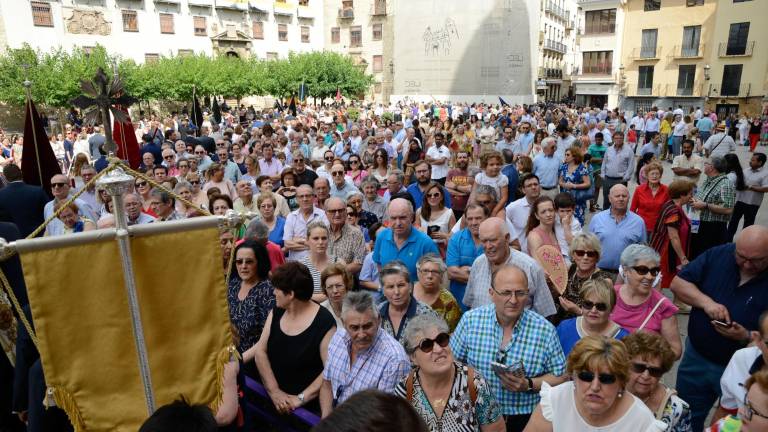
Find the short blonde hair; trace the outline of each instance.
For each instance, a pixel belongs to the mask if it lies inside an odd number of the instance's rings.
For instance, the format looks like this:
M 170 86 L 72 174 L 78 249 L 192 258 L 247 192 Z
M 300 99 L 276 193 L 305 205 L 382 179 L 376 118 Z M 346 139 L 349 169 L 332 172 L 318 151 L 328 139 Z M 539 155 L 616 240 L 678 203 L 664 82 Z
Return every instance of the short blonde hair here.
M 570 353 L 567 360 L 567 373 L 572 374 L 584 371 L 591 371 L 596 372 L 602 367 L 608 370 L 609 373 L 615 375 L 621 387 L 627 382 L 629 374 L 629 369 L 630 359 L 626 348 L 623 343 L 615 339 L 603 336 L 586 336 L 578 341 Z
M 581 286 L 579 292 L 579 297 L 583 300 L 589 295 L 593 294 L 597 296 L 599 300 L 606 303 L 611 308 L 606 312 L 610 313 L 614 307 L 616 302 L 616 296 L 611 281 L 608 279 L 601 279 L 591 279 L 584 282 Z
M 662 165 L 658 162 L 657 161 L 653 161 L 646 164 L 646 175 L 653 170 L 657 170 L 662 176 L 664 170 Z
M 326 284 L 327 278 L 338 275 L 342 276 L 342 279 L 345 286 L 346 291 L 349 292 L 353 289 L 354 285 L 354 280 L 352 276 L 343 264 L 337 263 L 332 263 L 327 266 L 321 273 L 321 288 L 323 292 L 327 295 Z
M 583 231 L 574 235 L 570 245 L 570 255 L 573 255 L 574 250 L 592 250 L 596 251 L 601 256 L 601 244 L 599 238 L 594 234 L 590 232 Z

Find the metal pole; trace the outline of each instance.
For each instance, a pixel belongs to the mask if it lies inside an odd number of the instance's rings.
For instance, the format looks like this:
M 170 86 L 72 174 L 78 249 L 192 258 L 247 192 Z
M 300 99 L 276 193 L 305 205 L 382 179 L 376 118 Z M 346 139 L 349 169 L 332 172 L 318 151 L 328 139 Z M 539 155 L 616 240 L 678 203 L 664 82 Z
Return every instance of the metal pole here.
M 125 174 L 121 168 L 115 168 L 96 182 L 108 192 L 112 199 L 116 225 L 116 236 L 119 247 L 123 269 L 123 273 L 137 355 L 144 389 L 148 415 L 152 415 L 155 410 L 155 402 L 151 378 L 147 351 L 136 290 L 131 254 L 127 218 L 124 205 L 123 194 L 128 191 L 134 180 L 131 176 Z

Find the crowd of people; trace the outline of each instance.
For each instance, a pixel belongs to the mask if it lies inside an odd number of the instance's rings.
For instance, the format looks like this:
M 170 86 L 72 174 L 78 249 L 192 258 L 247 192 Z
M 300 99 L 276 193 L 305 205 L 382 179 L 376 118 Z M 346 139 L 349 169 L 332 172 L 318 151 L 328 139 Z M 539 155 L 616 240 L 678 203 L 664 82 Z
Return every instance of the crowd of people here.
M 366 418 L 347 418 L 369 404 L 390 404 L 392 412 L 403 408 L 381 393 L 396 395 L 409 411 L 390 421 L 413 422 L 413 431 L 637 431 L 768 430 L 768 227 L 753 224 L 768 186 L 766 155 L 757 145 L 765 124 L 760 116 L 748 118 L 749 128 L 705 110 L 654 109 L 635 113 L 562 105 L 400 104 L 389 106 L 298 107 L 298 113 L 240 107 L 224 112 L 220 123 L 208 116 L 198 128 L 183 114 L 143 119 L 135 125 L 141 148 L 140 176 L 123 199 L 129 226 L 236 212 L 246 219 L 242 230 L 221 230 L 221 271 L 231 275 L 226 288 L 234 339 L 243 361 L 228 366 L 224 402 L 210 424 L 226 430 L 255 430 L 263 420 L 246 411 L 241 377 L 257 379 L 267 391 L 271 408 L 285 417 L 302 407 L 323 417 L 316 430 L 334 430 L 331 422 L 363 422 Z M 22 181 L 23 136 L 1 136 L 0 235 L 24 238 L 57 212 L 42 234 L 56 236 L 116 226 L 111 197 L 91 180 L 109 165 L 100 128 L 82 129 L 69 126 L 49 139 L 62 168 L 51 180 L 52 196 Z M 3 419 L 15 413 L 35 432 L 45 423 L 32 395 L 42 387 L 19 388 L 17 378 L 13 403 Z M 160 411 L 147 422 L 162 424 L 162 413 L 202 413 L 181 403 Z M 736 152 L 743 139 L 749 141 L 750 162 L 743 167 Z M 680 360 L 674 387 L 662 378 Z M 679 314 L 689 314 L 686 337 L 681 337 Z M 16 376 L 31 373 L 32 362 L 16 365 Z M 664 170 L 673 172 L 672 181 L 664 182 Z M 356 430 L 378 430 L 360 423 Z

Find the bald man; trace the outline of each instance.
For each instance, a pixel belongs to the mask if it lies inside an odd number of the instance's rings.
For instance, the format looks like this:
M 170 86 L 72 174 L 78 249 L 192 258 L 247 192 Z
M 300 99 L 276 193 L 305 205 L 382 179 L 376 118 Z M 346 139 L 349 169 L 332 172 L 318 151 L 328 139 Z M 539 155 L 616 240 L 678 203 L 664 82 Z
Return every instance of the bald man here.
M 69 197 L 71 188 L 69 178 L 62 174 L 56 174 L 51 179 L 51 188 L 54 199 L 45 204 L 43 217 L 46 219 L 53 215 L 55 206 L 59 202 L 65 202 Z M 100 214 L 100 209 L 94 209 L 82 199 L 78 198 L 74 201 L 78 208 L 80 216 L 88 219 L 94 223 Z M 46 236 L 63 235 L 64 224 L 57 218 L 51 221 L 46 227 Z
M 710 408 L 720 394 L 720 378 L 733 353 L 749 342 L 750 331 L 758 331 L 758 318 L 762 312 L 768 309 L 768 228 L 756 224 L 743 230 L 735 242 L 710 248 L 683 268 L 672 281 L 671 288 L 678 299 L 692 306 L 688 326 L 688 337 L 683 358 L 679 367 L 677 378 L 677 389 L 680 397 L 689 403 L 692 411 L 693 430 L 701 430 Z
M 463 300 L 464 304 L 472 309 L 492 303 L 492 296 L 488 289 L 491 284 L 492 275 L 500 268 L 504 266 L 513 265 L 525 273 L 530 294 L 525 300 L 525 306 L 531 308 L 540 315 L 547 317 L 556 313 L 556 309 L 546 281 L 545 273 L 537 261 L 526 254 L 520 252 L 509 246 L 510 236 L 506 223 L 501 218 L 491 217 L 481 223 L 478 230 L 478 238 L 484 249 L 484 253 L 473 262 Z
M 622 184 L 615 184 L 610 188 L 609 195 L 610 208 L 602 211 L 593 216 L 589 224 L 589 231 L 595 234 L 600 239 L 602 252 L 598 264 L 599 268 L 611 273 L 615 276 L 618 272 L 620 254 L 628 245 L 638 243 L 645 243 L 647 235 L 643 219 L 638 215 L 628 210 L 629 196 L 630 196 L 628 188 Z
M 306 240 L 307 234 L 306 229 L 309 224 L 314 221 L 320 221 L 326 225 L 329 223 L 325 212 L 321 209 L 314 206 L 314 200 L 315 196 L 312 188 L 308 185 L 301 185 L 296 190 L 296 199 L 299 205 L 298 209 L 290 213 L 286 219 L 283 231 L 283 238 L 285 246 L 288 251 L 288 260 L 299 261 L 309 254 Z
M 417 261 L 426 253 L 439 253 L 437 246 L 431 238 L 423 232 L 413 228 L 414 209 L 410 202 L 401 198 L 392 200 L 387 210 L 390 222 L 390 226 L 377 235 L 373 255 L 373 260 L 379 268 L 394 260 L 399 260 L 408 267 L 412 282 L 418 280 L 416 265 Z

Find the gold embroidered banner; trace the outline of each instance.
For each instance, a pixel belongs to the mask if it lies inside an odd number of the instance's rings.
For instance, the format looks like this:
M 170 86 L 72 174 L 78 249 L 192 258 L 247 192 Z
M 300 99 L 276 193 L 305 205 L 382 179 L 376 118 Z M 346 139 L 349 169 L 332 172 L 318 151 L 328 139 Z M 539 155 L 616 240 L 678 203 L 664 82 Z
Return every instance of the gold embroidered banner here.
M 26 282 L 47 385 L 55 390 L 56 401 L 69 415 L 76 428 L 89 431 L 136 431 L 148 415 L 130 317 L 117 240 L 109 239 L 87 244 L 21 253 Z M 131 251 L 141 317 L 148 355 L 156 408 L 182 397 L 194 404 L 218 405 L 221 391 L 220 378 L 232 342 L 217 227 L 212 227 L 135 237 L 131 238 Z

